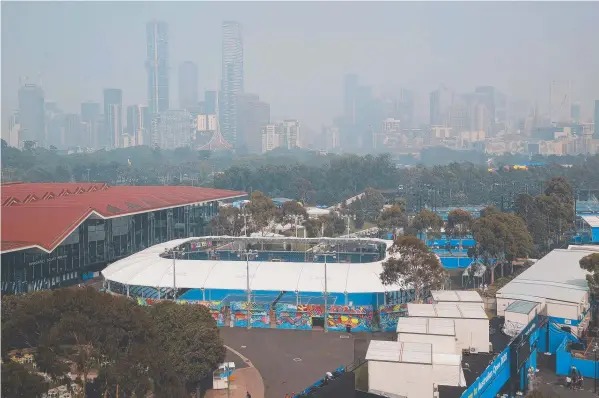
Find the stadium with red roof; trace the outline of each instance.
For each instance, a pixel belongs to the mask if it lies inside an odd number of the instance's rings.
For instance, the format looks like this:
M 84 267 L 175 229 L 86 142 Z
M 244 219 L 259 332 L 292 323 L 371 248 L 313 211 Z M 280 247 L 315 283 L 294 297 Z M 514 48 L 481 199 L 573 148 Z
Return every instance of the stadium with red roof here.
M 218 213 L 219 202 L 234 201 L 247 195 L 243 192 L 185 186 L 110 186 L 105 183 L 10 183 L 1 185 L 2 213 L 1 229 L 2 277 L 2 293 L 17 293 L 55 287 L 78 282 L 86 279 L 113 261 L 139 251 L 147 247 L 174 239 L 207 234 L 209 220 Z

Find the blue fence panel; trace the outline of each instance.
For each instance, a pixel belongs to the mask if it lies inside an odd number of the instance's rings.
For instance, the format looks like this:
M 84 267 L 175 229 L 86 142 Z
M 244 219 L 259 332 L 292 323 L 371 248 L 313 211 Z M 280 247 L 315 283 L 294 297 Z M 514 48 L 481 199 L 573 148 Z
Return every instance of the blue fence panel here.
M 508 346 L 489 366 L 475 381 L 461 396 L 463 398 L 494 398 L 510 377 L 510 357 L 510 347 Z

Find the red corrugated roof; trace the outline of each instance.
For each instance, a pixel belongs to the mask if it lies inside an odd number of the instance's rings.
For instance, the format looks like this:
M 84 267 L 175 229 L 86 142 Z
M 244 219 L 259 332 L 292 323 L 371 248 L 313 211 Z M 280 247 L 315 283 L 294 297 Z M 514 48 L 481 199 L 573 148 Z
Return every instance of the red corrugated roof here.
M 27 203 L 35 201 L 53 199 L 57 197 L 72 195 L 76 195 L 104 190 L 108 189 L 108 184 L 104 183 L 10 183 L 0 185 L 2 202 L 2 206 L 11 206 L 16 204 Z
M 53 200 L 39 200 L 27 203 L 18 203 L 2 209 L 2 237 L 1 248 L 2 252 L 31 247 L 38 247 L 47 251 L 52 251 L 79 225 L 93 213 L 102 218 L 109 218 L 202 202 L 232 198 L 247 195 L 243 192 L 183 186 L 117 186 L 81 195 L 56 196 Z M 33 191 L 38 193 L 47 188 L 29 187 Z M 26 191 L 25 187 L 21 187 L 22 194 Z M 35 186 L 39 184 L 18 184 Z M 24 199 L 28 195 L 20 196 Z

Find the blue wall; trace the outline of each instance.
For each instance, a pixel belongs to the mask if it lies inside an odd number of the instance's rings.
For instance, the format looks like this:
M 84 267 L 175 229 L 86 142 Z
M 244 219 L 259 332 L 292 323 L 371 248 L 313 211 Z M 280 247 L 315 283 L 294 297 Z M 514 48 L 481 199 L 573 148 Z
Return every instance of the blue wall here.
M 553 322 L 549 322 L 546 326 L 539 331 L 538 348 L 540 352 L 548 352 L 553 354 L 556 353 L 558 347 L 562 342 L 565 337 L 570 341 L 579 341 L 577 337 L 568 332 L 562 330 L 558 325 Z M 549 333 L 546 332 L 549 330 Z
M 557 349 L 556 356 L 556 374 L 565 376 L 569 374 L 572 366 L 576 367 L 585 378 L 595 378 L 599 373 L 599 361 L 595 362 L 594 360 L 574 358 L 571 353 L 566 351 L 567 345 L 570 340 L 568 337 L 564 337 Z
M 496 395 L 509 379 L 510 375 L 510 347 L 508 346 L 489 366 L 461 396 L 463 398 L 494 398 Z
M 440 256 L 440 259 L 442 264 L 444 268 L 452 269 L 459 268 L 466 268 L 472 263 L 473 259 L 468 257 L 444 257 Z

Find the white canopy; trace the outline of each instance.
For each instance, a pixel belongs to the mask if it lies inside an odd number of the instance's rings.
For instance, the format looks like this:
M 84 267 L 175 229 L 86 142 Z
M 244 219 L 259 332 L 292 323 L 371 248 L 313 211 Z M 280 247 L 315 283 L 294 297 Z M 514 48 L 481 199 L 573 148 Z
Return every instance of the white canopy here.
M 188 242 L 211 238 L 185 238 L 171 241 L 153 246 L 114 263 L 101 271 L 106 280 L 134 286 L 173 287 L 173 259 L 161 257 L 166 249 L 172 249 Z M 324 292 L 324 263 L 298 262 L 273 262 L 249 261 L 250 290 L 279 291 Z M 193 260 L 179 259 L 176 262 L 176 287 L 181 288 L 196 288 L 234 290 L 245 290 L 247 285 L 246 261 Z M 406 287 L 398 285 L 383 285 L 380 279 L 384 259 L 376 262 L 366 263 L 341 263 L 331 262 L 327 264 L 327 291 L 331 293 L 376 293 L 399 290 Z M 393 242 L 376 239 L 368 239 L 375 243 L 385 243 L 389 249 Z

